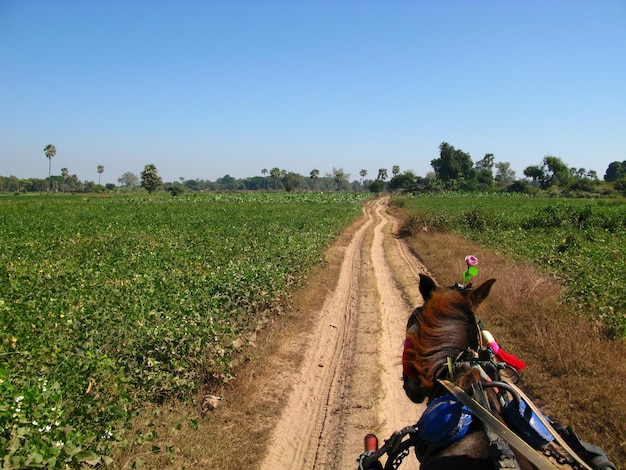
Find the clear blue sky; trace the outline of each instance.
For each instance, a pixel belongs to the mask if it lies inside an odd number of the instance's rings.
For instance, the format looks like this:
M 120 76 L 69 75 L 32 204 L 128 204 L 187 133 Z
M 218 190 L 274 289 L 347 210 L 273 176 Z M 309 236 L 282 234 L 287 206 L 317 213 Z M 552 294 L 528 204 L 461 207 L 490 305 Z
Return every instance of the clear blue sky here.
M 276 167 L 308 176 L 315 167 L 323 175 L 341 167 L 356 180 L 363 168 L 373 180 L 380 168 L 410 170 L 421 176 L 433 170 L 429 162 L 438 156 L 438 146 L 444 141 L 470 154 L 474 162 L 493 152 L 496 162 L 509 162 L 520 178 L 525 167 L 540 164 L 546 154 L 558 156 L 570 167 L 593 169 L 602 178 L 610 162 L 626 160 L 626 0 L 425 1 L 315 0 L 272 1 L 256 0 L 189 1 L 161 0 L 0 0 L 0 175 L 46 178 L 49 166 L 42 149 L 50 142 L 58 149 L 51 166 L 54 175 L 64 167 L 81 180 L 98 181 L 97 165 L 104 165 L 102 183 L 114 183 L 127 170 L 139 175 L 146 164 L 154 163 L 165 181 L 199 178 L 212 181 L 227 174 L 237 178 L 260 175 L 262 169 Z

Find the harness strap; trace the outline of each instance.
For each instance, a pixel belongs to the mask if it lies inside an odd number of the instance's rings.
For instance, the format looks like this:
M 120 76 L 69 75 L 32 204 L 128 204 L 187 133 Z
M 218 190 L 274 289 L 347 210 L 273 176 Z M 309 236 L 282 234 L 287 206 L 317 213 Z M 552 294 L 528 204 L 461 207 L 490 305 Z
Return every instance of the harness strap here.
M 549 421 L 545 418 L 536 406 L 526 395 L 523 391 L 513 384 L 509 384 L 515 391 L 536 414 L 539 419 L 546 428 L 552 435 L 557 443 L 585 470 L 593 470 L 568 444 L 562 437 L 553 427 Z
M 584 457 L 584 460 L 589 463 L 594 470 L 616 470 L 617 467 L 610 461 L 604 450 L 597 446 L 582 440 L 570 426 L 565 427 L 558 423 L 552 423 L 555 429 L 570 445 L 576 453 Z
M 496 418 L 488 411 L 460 388 L 448 381 L 444 380 L 438 380 L 444 387 L 465 405 L 484 423 L 488 424 L 505 440 L 515 448 L 534 465 L 540 470 L 555 470 L 556 467 L 542 455 L 538 453 L 510 429 Z
M 487 423 L 483 422 L 483 429 L 489 441 L 489 450 L 495 469 L 509 469 L 520 470 L 519 464 L 515 456 L 508 443 Z M 484 390 L 478 381 L 472 385 L 472 394 L 475 400 L 487 410 L 491 411 L 489 403 Z

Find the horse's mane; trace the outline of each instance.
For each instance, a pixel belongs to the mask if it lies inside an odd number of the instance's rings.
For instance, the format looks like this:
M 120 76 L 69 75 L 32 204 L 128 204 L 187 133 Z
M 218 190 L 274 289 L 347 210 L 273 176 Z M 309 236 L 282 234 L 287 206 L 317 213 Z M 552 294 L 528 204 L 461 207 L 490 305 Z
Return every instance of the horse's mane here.
M 441 378 L 445 372 L 448 358 L 454 361 L 458 355 L 469 348 L 475 350 L 479 348 L 480 335 L 478 325 L 470 301 L 465 293 L 455 288 L 440 288 L 433 291 L 425 305 L 416 311 L 417 322 L 407 333 L 407 338 L 411 344 L 411 352 L 408 356 L 409 363 L 419 375 L 424 389 L 431 391 L 437 378 Z

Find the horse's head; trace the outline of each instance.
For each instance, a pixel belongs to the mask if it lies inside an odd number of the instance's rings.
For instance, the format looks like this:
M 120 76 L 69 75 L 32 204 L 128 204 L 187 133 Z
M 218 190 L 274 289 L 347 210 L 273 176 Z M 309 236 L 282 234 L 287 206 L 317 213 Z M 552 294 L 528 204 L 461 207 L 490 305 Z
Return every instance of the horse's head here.
M 455 294 L 459 294 L 466 299 L 472 310 L 478 307 L 487 297 L 493 284 L 495 283 L 496 279 L 489 279 L 479 286 L 474 288 L 471 283 L 464 286 L 458 284 L 448 287 L 437 287 L 433 279 L 426 275 L 420 274 L 420 282 L 419 289 L 424 301 L 424 305 L 420 308 L 425 309 L 435 308 L 430 302 L 434 297 L 443 296 L 449 298 Z M 445 305 L 443 308 L 447 308 Z
M 416 425 L 419 445 L 414 446 L 423 469 L 466 468 L 492 468 L 495 462 L 497 468 L 554 468 L 550 462 L 537 454 L 533 448 L 545 450 L 553 439 L 566 453 L 553 455 L 568 456 L 564 461 L 574 462 L 578 465 L 570 468 L 591 468 L 586 464 L 593 461 L 599 463 L 592 468 L 615 468 L 601 449 L 572 439 L 568 431 L 560 435 L 542 415 L 538 408 L 512 383 L 502 380 L 500 371 L 512 366 L 508 352 L 501 363 L 494 362 L 501 350 L 494 340 L 483 347 L 481 328 L 474 312 L 488 295 L 496 279 L 490 279 L 475 287 L 470 284 L 439 288 L 430 277 L 420 274 L 420 290 L 425 303 L 413 312 L 409 318 L 403 356 L 403 369 L 404 389 L 411 400 L 419 403 L 429 398 L 429 405 Z M 493 431 L 493 424 L 507 423 L 503 429 L 506 433 Z M 522 442 L 513 443 L 513 436 L 526 441 L 526 445 Z M 452 380 L 462 391 L 450 386 Z M 480 427 L 473 424 L 482 422 L 487 426 Z M 463 412 L 462 404 L 470 408 Z M 514 444 L 512 449 L 505 441 Z M 576 451 L 569 449 L 571 443 Z M 517 363 L 524 363 L 513 357 Z
M 455 285 L 450 287 L 438 287 L 430 277 L 420 274 L 420 291 L 425 303 L 412 313 L 408 325 L 403 358 L 403 365 L 406 389 L 407 378 L 411 379 L 415 389 L 407 392 L 413 401 L 420 402 L 426 397 L 432 397 L 437 379 L 446 377 L 448 360 L 454 361 L 468 351 L 477 351 L 481 345 L 481 335 L 475 311 L 488 295 L 495 279 L 488 280 L 476 287 Z

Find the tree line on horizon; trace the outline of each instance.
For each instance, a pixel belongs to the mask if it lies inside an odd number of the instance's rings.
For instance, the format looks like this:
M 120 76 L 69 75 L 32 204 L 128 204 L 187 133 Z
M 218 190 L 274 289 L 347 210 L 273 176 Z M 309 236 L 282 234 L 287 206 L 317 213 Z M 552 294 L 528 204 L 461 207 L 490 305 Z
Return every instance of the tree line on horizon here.
M 335 191 L 368 191 L 376 193 L 387 191 L 419 192 L 424 191 L 502 191 L 521 193 L 530 193 L 546 191 L 567 195 L 590 193 L 609 195 L 616 192 L 626 195 L 626 161 L 614 161 L 608 167 L 601 182 L 595 170 L 569 167 L 561 158 L 547 154 L 539 164 L 529 166 L 523 170 L 524 178 L 517 178 L 509 162 L 496 162 L 494 154 L 489 153 L 475 163 L 469 154 L 443 141 L 439 147 L 439 157 L 431 160 L 432 171 L 423 177 L 414 174 L 412 170 L 401 171 L 399 165 L 392 165 L 390 176 L 387 168 L 380 168 L 375 179 L 367 179 L 368 171 L 362 168 L 359 173 L 360 179 L 350 180 L 350 175 L 341 168 L 333 168 L 332 172 L 321 176 L 318 169 L 311 170 L 308 177 L 276 167 L 261 170 L 262 176 L 235 178 L 227 174 L 213 181 L 181 178 L 177 181 L 164 183 L 155 165 L 147 164 L 139 176 L 131 172 L 126 172 L 117 179 L 119 185 L 80 181 L 76 175 L 70 175 L 67 168 L 61 168 L 61 175 L 51 175 L 52 159 L 56 154 L 56 148 L 50 144 L 44 148 L 44 153 L 49 162 L 49 175 L 47 179 L 34 178 L 20 179 L 14 176 L 0 176 L 0 192 L 67 192 L 80 193 L 117 191 L 122 192 L 144 190 L 150 193 L 164 189 L 175 195 L 185 192 L 232 190 Z M 104 170 L 104 165 L 97 165 L 99 179 Z

